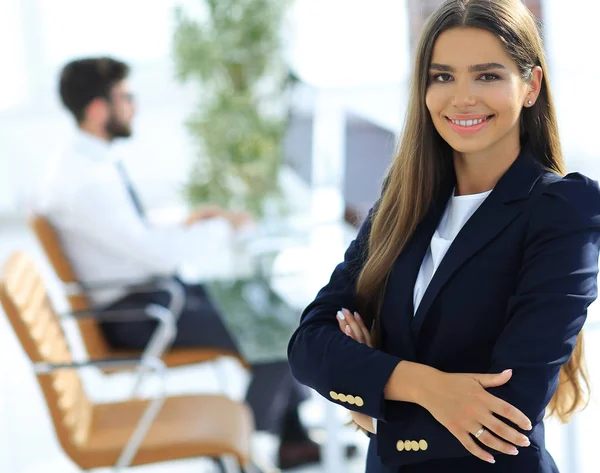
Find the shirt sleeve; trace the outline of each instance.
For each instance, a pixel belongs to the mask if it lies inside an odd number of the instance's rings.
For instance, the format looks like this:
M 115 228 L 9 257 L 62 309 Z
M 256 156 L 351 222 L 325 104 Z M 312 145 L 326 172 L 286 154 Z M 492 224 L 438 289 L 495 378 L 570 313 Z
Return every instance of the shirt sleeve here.
M 120 255 L 126 260 L 131 260 L 141 267 L 154 274 L 172 274 L 182 259 L 186 229 L 182 227 L 157 227 L 143 221 L 139 216 L 125 189 L 112 182 L 109 176 L 100 175 L 89 181 L 85 187 L 79 186 L 60 202 L 58 208 L 49 208 L 49 216 L 52 221 L 74 233 L 81 235 L 116 255 Z

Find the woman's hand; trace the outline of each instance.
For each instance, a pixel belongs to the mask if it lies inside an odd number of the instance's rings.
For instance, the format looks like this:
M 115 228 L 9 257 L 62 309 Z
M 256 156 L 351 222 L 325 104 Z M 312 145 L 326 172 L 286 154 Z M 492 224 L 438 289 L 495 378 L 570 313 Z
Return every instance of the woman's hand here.
M 426 409 L 459 440 L 466 449 L 477 457 L 487 462 L 494 463 L 493 457 L 477 445 L 474 439 L 499 452 L 516 456 L 518 452 L 514 445 L 526 447 L 530 444 L 528 438 L 495 416 L 500 415 L 525 430 L 531 430 L 531 424 L 528 418 L 517 408 L 487 392 L 486 388 L 496 387 L 506 384 L 512 376 L 512 370 L 507 370 L 500 374 L 446 373 L 435 370 L 436 375 L 424 377 L 419 404 Z
M 370 347 L 372 347 L 371 336 L 362 319 L 358 313 L 353 314 L 346 309 L 342 309 L 337 315 L 339 326 L 341 330 L 356 341 L 366 344 Z M 353 422 L 358 427 L 364 431 L 376 434 L 373 422 L 373 418 L 364 414 L 349 410 Z
M 341 330 L 356 341 L 367 345 L 373 349 L 373 346 L 370 333 L 360 315 L 356 311 L 353 315 L 348 309 L 343 309 L 337 312 L 337 317 L 338 323 Z
M 349 411 L 353 422 L 366 433 L 376 434 L 372 417 L 366 415 L 355 411 Z
M 417 385 L 417 393 L 413 399 L 402 399 L 402 395 L 397 400 L 415 402 L 426 409 L 461 442 L 464 447 L 475 456 L 490 463 L 494 462 L 493 457 L 477 445 L 474 439 L 495 450 L 510 455 L 519 454 L 514 445 L 525 447 L 529 445 L 528 438 L 493 415 L 499 415 L 525 430 L 532 430 L 530 420 L 518 409 L 506 402 L 488 393 L 485 389 L 506 384 L 512 376 L 512 370 L 507 370 L 500 374 L 446 373 L 424 365 L 404 361 L 399 364 L 387 384 L 406 385 L 409 380 Z M 358 313 L 352 314 L 344 308 L 337 316 L 339 327 L 345 334 L 358 342 L 373 347 L 370 334 Z M 390 391 L 394 391 L 394 386 L 390 386 Z

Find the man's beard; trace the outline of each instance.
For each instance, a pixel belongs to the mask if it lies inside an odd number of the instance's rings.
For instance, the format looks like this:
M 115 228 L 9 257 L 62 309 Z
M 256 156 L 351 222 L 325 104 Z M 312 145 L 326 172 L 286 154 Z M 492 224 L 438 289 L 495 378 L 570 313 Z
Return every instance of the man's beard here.
M 105 128 L 106 132 L 111 139 L 120 138 L 127 138 L 131 136 L 132 132 L 130 123 L 125 123 L 117 119 L 114 114 L 111 114 L 109 121 L 106 123 Z

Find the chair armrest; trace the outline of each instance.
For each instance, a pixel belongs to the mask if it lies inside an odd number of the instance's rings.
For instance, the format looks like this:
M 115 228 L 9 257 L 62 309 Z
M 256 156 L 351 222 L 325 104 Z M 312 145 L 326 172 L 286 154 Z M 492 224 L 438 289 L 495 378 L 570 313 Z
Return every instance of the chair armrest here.
M 34 363 L 34 371 L 38 374 L 49 374 L 55 371 L 65 369 L 79 369 L 88 367 L 109 368 L 125 368 L 139 366 L 144 362 L 146 362 L 154 364 L 154 360 L 148 359 L 144 360 L 139 357 L 133 357 L 129 358 L 111 358 L 91 360 L 66 362 L 59 363 L 41 362 Z M 157 366 L 163 364 L 162 360 L 158 360 Z
M 146 435 L 165 401 L 165 385 L 164 381 L 165 369 L 165 365 L 159 358 L 148 356 L 143 356 L 142 358 L 114 359 L 93 360 L 62 363 L 55 363 L 39 362 L 34 364 L 34 369 L 37 374 L 49 374 L 56 370 L 65 369 L 78 369 L 86 367 L 94 366 L 102 368 L 121 368 L 131 366 L 145 367 L 160 376 L 162 382 L 160 391 L 154 395 L 141 416 L 134 430 L 123 449 L 115 465 L 117 470 L 127 467 L 135 456 L 141 443 Z
M 170 346 L 177 334 L 177 320 L 183 308 L 185 301 L 185 292 L 182 284 L 175 280 L 159 282 L 163 288 L 171 293 L 171 300 L 168 308 L 155 304 L 148 304 L 143 309 L 113 310 L 100 309 L 96 312 L 92 309 L 63 314 L 58 317 L 62 320 L 72 318 L 76 319 L 89 318 L 110 322 L 126 322 L 134 320 L 144 320 L 149 318 L 157 320 L 158 326 L 152 335 L 142 354 L 143 359 L 155 357 L 160 359 Z M 138 369 L 137 378 L 133 392 L 135 396 L 148 370 L 143 363 Z
M 155 319 L 158 323 L 158 327 L 154 331 L 150 340 L 143 351 L 142 359 L 151 358 L 159 358 L 159 360 L 175 338 L 177 331 L 176 319 L 169 309 L 157 304 L 148 304 L 142 309 L 122 310 L 106 311 L 98 313 L 90 311 L 82 311 L 71 313 L 62 314 L 58 317 L 62 320 L 72 318 L 76 319 L 89 318 L 111 322 L 125 322 L 135 320 Z M 148 371 L 146 370 L 143 362 L 140 367 L 139 385 L 144 372 Z
M 75 295 L 84 294 L 89 292 L 100 291 L 110 289 L 125 289 L 132 292 L 145 292 L 156 289 L 156 284 L 160 281 L 169 279 L 165 277 L 159 277 L 157 276 L 142 282 L 123 279 L 117 280 L 109 280 L 82 282 L 78 281 L 64 282 L 64 287 L 67 291 L 68 295 Z
M 129 293 L 144 293 L 153 292 L 160 290 L 167 292 L 170 296 L 170 300 L 167 309 L 172 313 L 177 321 L 185 305 L 186 300 L 185 289 L 182 283 L 173 278 L 157 277 L 143 283 L 133 283 L 122 280 L 118 281 L 104 281 L 87 283 L 73 282 L 65 283 L 64 286 L 68 296 L 80 295 L 89 292 L 116 288 L 125 290 Z M 93 307 L 90 311 L 94 311 Z M 103 310 L 99 308 L 95 310 Z
M 152 318 L 148 313 L 150 305 L 145 306 L 147 307 L 136 309 L 104 309 L 101 307 L 94 307 L 84 310 L 69 312 L 58 314 L 58 316 L 61 320 L 68 319 L 93 319 L 97 321 L 118 323 L 151 319 Z

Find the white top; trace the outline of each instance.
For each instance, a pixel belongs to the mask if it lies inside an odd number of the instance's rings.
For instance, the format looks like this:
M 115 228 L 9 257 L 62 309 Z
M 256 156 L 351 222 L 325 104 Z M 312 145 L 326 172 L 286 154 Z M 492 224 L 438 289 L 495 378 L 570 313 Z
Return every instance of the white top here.
M 419 305 L 436 271 L 455 238 L 466 223 L 485 200 L 492 191 L 488 191 L 483 193 L 457 196 L 453 195 L 448 203 L 443 216 L 433 236 L 417 277 L 414 289 L 413 298 L 414 313 L 416 314 Z
M 151 225 L 140 218 L 117 166 L 110 144 L 89 134 L 78 131 L 71 149 L 55 163 L 34 206 L 34 211 L 46 216 L 57 230 L 62 246 L 81 282 L 120 281 L 143 282 L 154 276 L 173 275 L 183 257 L 184 248 L 188 247 L 194 234 L 193 227 Z M 89 295 L 95 304 L 108 304 L 124 295 L 124 291 L 111 289 Z
M 453 195 L 447 205 L 443 216 L 433 236 L 426 254 L 423 261 L 415 284 L 413 296 L 414 310 L 415 314 L 425 292 L 442 260 L 456 237 L 467 222 L 492 191 L 491 190 L 483 193 L 458 196 Z M 377 419 L 373 419 L 373 425 L 376 433 L 377 431 Z

